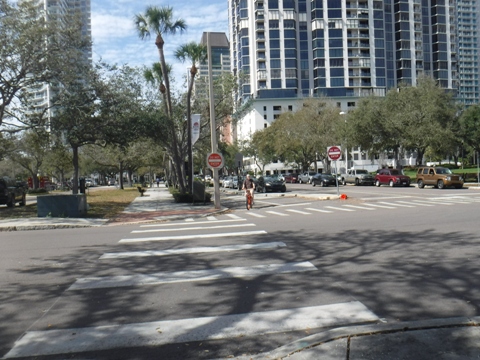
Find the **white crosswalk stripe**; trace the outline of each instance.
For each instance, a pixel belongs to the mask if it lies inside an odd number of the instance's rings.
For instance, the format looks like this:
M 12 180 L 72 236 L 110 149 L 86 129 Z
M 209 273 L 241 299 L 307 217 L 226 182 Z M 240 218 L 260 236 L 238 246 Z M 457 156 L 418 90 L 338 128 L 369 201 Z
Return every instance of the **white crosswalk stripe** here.
M 234 219 L 240 219 L 242 218 L 237 215 L 233 214 L 226 214 L 226 216 L 231 218 Z
M 265 211 L 268 213 L 273 215 L 284 216 L 288 216 L 290 215 L 274 211 Z
M 411 200 L 410 202 L 404 201 L 396 201 L 399 203 L 411 204 L 411 203 L 415 205 L 415 206 L 419 206 L 430 207 L 435 206 L 431 204 L 425 204 L 423 201 L 419 200 Z
M 352 212 L 357 210 L 355 210 L 346 208 L 338 207 L 329 206 L 325 206 L 325 208 L 331 209 L 334 210 L 338 210 L 348 212 Z
M 379 202 L 379 204 L 390 205 L 394 205 L 400 207 L 414 208 L 415 206 L 403 204 L 401 202 L 397 201 L 393 203 L 385 202 Z
M 228 245 L 223 246 L 195 247 L 184 248 L 178 249 L 158 250 L 126 252 L 110 253 L 106 253 L 101 256 L 100 259 L 112 259 L 136 257 L 164 256 L 184 254 L 209 253 L 238 251 L 245 250 L 261 250 L 278 248 L 282 247 L 286 247 L 286 244 L 282 242 L 270 242 L 268 243 Z
M 173 228 L 168 228 L 141 230 L 134 230 L 130 233 L 137 233 L 139 234 L 142 233 L 163 232 L 190 231 L 194 230 L 213 229 L 234 228 L 237 227 L 248 227 L 257 226 L 254 224 L 251 223 L 247 224 L 237 224 L 219 225 L 201 226 L 185 227 Z
M 246 236 L 266 234 L 267 232 L 263 230 L 258 231 L 234 232 L 229 233 L 207 234 L 199 234 L 185 235 L 173 236 L 155 237 L 139 238 L 135 238 L 123 239 L 118 242 L 120 243 L 134 243 L 152 241 L 180 240 L 207 238 L 227 237 L 232 236 Z
M 382 205 L 370 203 L 366 203 L 363 205 L 377 207 L 379 208 L 390 209 L 394 209 L 397 207 L 392 206 Z
M 214 216 L 207 216 L 207 218 L 206 216 L 207 220 L 211 221 L 215 221 L 218 219 Z
M 343 205 L 346 207 L 358 209 L 365 210 L 377 210 L 374 208 L 362 206 L 350 205 L 349 205 Z
M 314 271 L 318 269 L 314 265 L 307 261 L 301 262 L 259 265 L 244 267 L 234 267 L 191 271 L 161 272 L 147 275 L 141 274 L 100 277 L 80 278 L 66 290 L 90 289 L 99 288 L 111 288 L 133 286 L 154 285 L 185 282 L 213 280 L 228 278 L 247 278 L 265 275 L 282 274 L 296 272 Z
M 293 209 L 286 209 L 286 211 L 287 211 L 300 214 L 307 215 L 311 215 L 311 213 L 299 210 Z
M 266 334 L 309 329 L 339 325 L 355 324 L 379 321 L 378 317 L 361 303 L 356 301 L 342 303 L 260 312 L 186 319 L 102 326 L 41 331 L 27 331 L 23 337 L 16 342 L 14 347 L 5 355 L 5 359 L 20 357 L 27 357 L 32 358 L 36 356 L 98 351 L 120 348 L 133 347 L 147 347 L 158 346 L 175 343 L 185 343 L 221 339 L 237 338 L 241 336 L 260 336 Z
M 312 208 L 306 208 L 306 210 L 318 212 L 323 213 L 333 213 L 333 211 L 320 209 Z
M 142 228 L 163 227 L 166 227 L 179 226 L 179 223 L 161 223 L 159 224 L 147 224 L 139 226 Z M 221 220 L 217 220 L 214 222 L 219 223 L 224 223 L 242 221 L 246 221 L 246 219 L 242 218 L 238 218 Z M 190 225 L 206 224 L 212 224 L 212 221 L 194 221 L 194 219 L 192 219 L 195 223 Z M 183 224 L 183 225 L 187 225 L 188 224 Z
M 246 213 L 247 215 L 259 218 L 263 218 L 266 217 L 266 216 L 253 211 L 250 211 Z

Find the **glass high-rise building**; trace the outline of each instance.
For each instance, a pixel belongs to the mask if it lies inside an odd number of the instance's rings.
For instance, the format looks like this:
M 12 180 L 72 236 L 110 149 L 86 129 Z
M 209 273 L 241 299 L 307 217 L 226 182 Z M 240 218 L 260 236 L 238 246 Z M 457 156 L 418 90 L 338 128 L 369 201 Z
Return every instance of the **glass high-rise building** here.
M 403 82 L 415 85 L 418 77 L 424 74 L 433 76 L 446 89 L 457 90 L 457 73 L 456 2 L 448 0 L 229 0 L 229 18 L 232 70 L 238 74 L 243 73 L 248 76 L 241 85 L 241 95 L 244 99 L 301 98 L 308 96 L 326 96 L 338 98 L 357 98 L 374 94 L 382 96 L 390 89 Z
M 82 25 L 82 35 L 91 40 L 91 0 L 37 0 L 37 4 L 44 11 L 47 21 L 58 21 L 62 24 L 62 17 L 71 14 L 76 14 L 80 17 Z M 42 84 L 28 89 L 31 96 L 33 109 L 43 110 L 43 109 L 47 108 L 47 116 L 50 118 L 52 110 L 51 107 L 51 101 L 55 94 L 55 90 L 53 86 L 49 84 Z M 92 56 L 92 49 L 91 47 L 84 52 L 84 60 L 91 62 Z
M 457 97 L 458 101 L 467 106 L 480 103 L 479 74 L 480 70 L 479 55 L 478 51 L 480 46 L 480 38 L 478 32 L 480 28 L 480 2 L 477 0 L 457 0 L 457 16 L 458 50 L 458 60 L 459 84 Z
M 421 76 L 431 76 L 445 89 L 457 95 L 459 86 L 459 51 L 466 42 L 459 41 L 457 26 L 461 19 L 461 1 L 451 0 L 228 0 L 231 62 L 233 74 L 241 75 L 239 96 L 242 101 L 252 100 L 251 110 L 237 123 L 237 136 L 239 140 L 248 140 L 254 132 L 267 127 L 284 112 L 297 110 L 302 104 L 305 97 L 327 97 L 336 103 L 340 112 L 346 112 L 355 107 L 360 98 L 372 95 L 385 96 L 387 92 L 403 83 L 415 86 Z M 282 164 L 271 164 L 269 171 L 278 171 Z M 352 155 L 360 160 L 363 153 L 358 149 Z M 470 14 L 471 8 L 462 15 Z M 474 1 L 463 1 L 471 5 Z

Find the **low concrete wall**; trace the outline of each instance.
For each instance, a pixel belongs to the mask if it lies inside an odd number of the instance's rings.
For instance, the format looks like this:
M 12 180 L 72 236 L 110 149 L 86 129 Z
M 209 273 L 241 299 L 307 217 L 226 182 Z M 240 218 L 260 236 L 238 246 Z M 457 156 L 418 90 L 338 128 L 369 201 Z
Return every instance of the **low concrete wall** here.
M 85 216 L 87 212 L 87 203 L 85 194 L 71 195 L 46 195 L 37 197 L 37 217 L 65 217 L 76 218 Z

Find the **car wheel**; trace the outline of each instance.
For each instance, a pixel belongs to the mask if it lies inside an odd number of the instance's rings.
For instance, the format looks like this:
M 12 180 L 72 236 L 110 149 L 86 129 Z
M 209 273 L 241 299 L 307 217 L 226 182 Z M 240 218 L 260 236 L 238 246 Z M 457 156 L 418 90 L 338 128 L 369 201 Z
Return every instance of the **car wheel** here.
M 283 186 L 281 190 L 281 192 L 286 192 L 286 186 Z
M 422 181 L 424 180 L 418 180 L 417 185 L 419 186 L 417 187 L 423 189 L 425 186 L 424 182 Z
M 361 185 L 360 184 L 358 177 L 356 180 L 355 178 L 355 185 L 357 186 Z
M 26 204 L 26 194 L 23 194 L 22 197 L 22 199 L 20 203 L 18 204 L 21 206 L 25 206 Z
M 343 177 L 341 181 L 344 186 L 346 186 L 347 182 L 346 184 L 345 178 L 344 180 Z
M 375 184 L 377 187 L 381 187 L 379 186 L 381 185 L 379 180 L 376 180 Z
M 390 187 L 394 187 L 394 184 L 393 180 L 390 180 L 389 185 Z
M 15 199 L 13 194 L 12 194 L 9 199 L 7 203 L 7 207 L 14 207 L 15 205 Z
M 443 180 L 439 180 L 437 184 L 437 187 L 440 189 L 444 189 L 445 187 Z
M 311 183 L 314 188 L 316 185 L 316 184 L 313 180 Z
M 321 186 L 323 187 L 327 186 L 326 182 L 324 181 L 322 181 Z
M 267 191 L 266 187 L 263 187 L 262 190 L 263 193 L 266 193 Z
M 298 183 L 301 184 L 302 182 L 301 178 L 300 180 L 299 178 Z

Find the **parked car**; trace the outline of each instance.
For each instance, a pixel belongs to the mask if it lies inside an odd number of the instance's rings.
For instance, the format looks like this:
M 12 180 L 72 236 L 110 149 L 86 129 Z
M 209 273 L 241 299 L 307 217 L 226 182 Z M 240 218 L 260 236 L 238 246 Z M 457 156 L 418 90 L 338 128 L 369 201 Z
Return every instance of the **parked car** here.
M 449 168 L 441 167 L 420 167 L 417 171 L 416 177 L 416 181 L 419 188 L 423 188 L 427 185 L 435 187 L 442 189 L 446 187 L 454 187 L 458 189 L 463 187 L 464 183 L 463 177 L 457 174 L 453 174 Z
M 231 186 L 232 180 L 233 182 L 233 177 L 231 176 L 227 176 L 223 178 L 223 182 L 222 183 L 224 188 L 230 188 Z
M 236 189 L 238 189 L 239 179 L 239 177 L 237 176 L 232 176 L 232 179 L 229 185 L 229 188 Z
M 377 187 L 381 185 L 389 185 L 390 187 L 397 186 L 402 186 L 409 187 L 411 181 L 410 177 L 403 174 L 400 170 L 396 169 L 380 169 L 377 173 L 374 178 L 374 182 Z
M 28 189 L 28 185 L 24 182 L 17 181 L 11 180 L 7 178 L 0 178 L 0 203 L 8 206 L 6 207 L 14 207 L 17 202 L 21 206 L 26 205 L 26 194 Z
M 312 177 L 318 173 L 314 172 L 304 172 L 306 173 L 299 174 L 298 177 L 298 182 L 301 183 L 306 183 L 310 184 L 311 182 Z
M 313 186 L 319 185 L 323 187 L 330 186 L 337 186 L 337 181 L 335 177 L 331 174 L 323 173 L 317 173 L 312 177 L 311 182 Z
M 348 183 L 357 185 L 374 185 L 374 176 L 370 174 L 367 170 L 363 169 L 349 169 L 346 173 L 341 175 L 342 183 L 344 185 L 348 184 Z
M 86 178 L 85 181 L 85 185 L 86 187 L 90 187 L 94 186 L 94 181 L 90 178 Z
M 291 173 L 285 173 L 287 174 L 282 174 L 284 179 L 286 183 L 296 183 L 298 179 L 298 178 L 297 174 Z
M 259 177 L 258 179 L 258 183 L 256 186 L 258 192 L 262 192 L 265 193 L 269 191 L 274 192 L 272 191 L 279 192 L 277 191 L 284 192 L 286 191 L 286 186 L 285 181 L 281 178 L 277 176 L 267 176 L 263 177 Z

